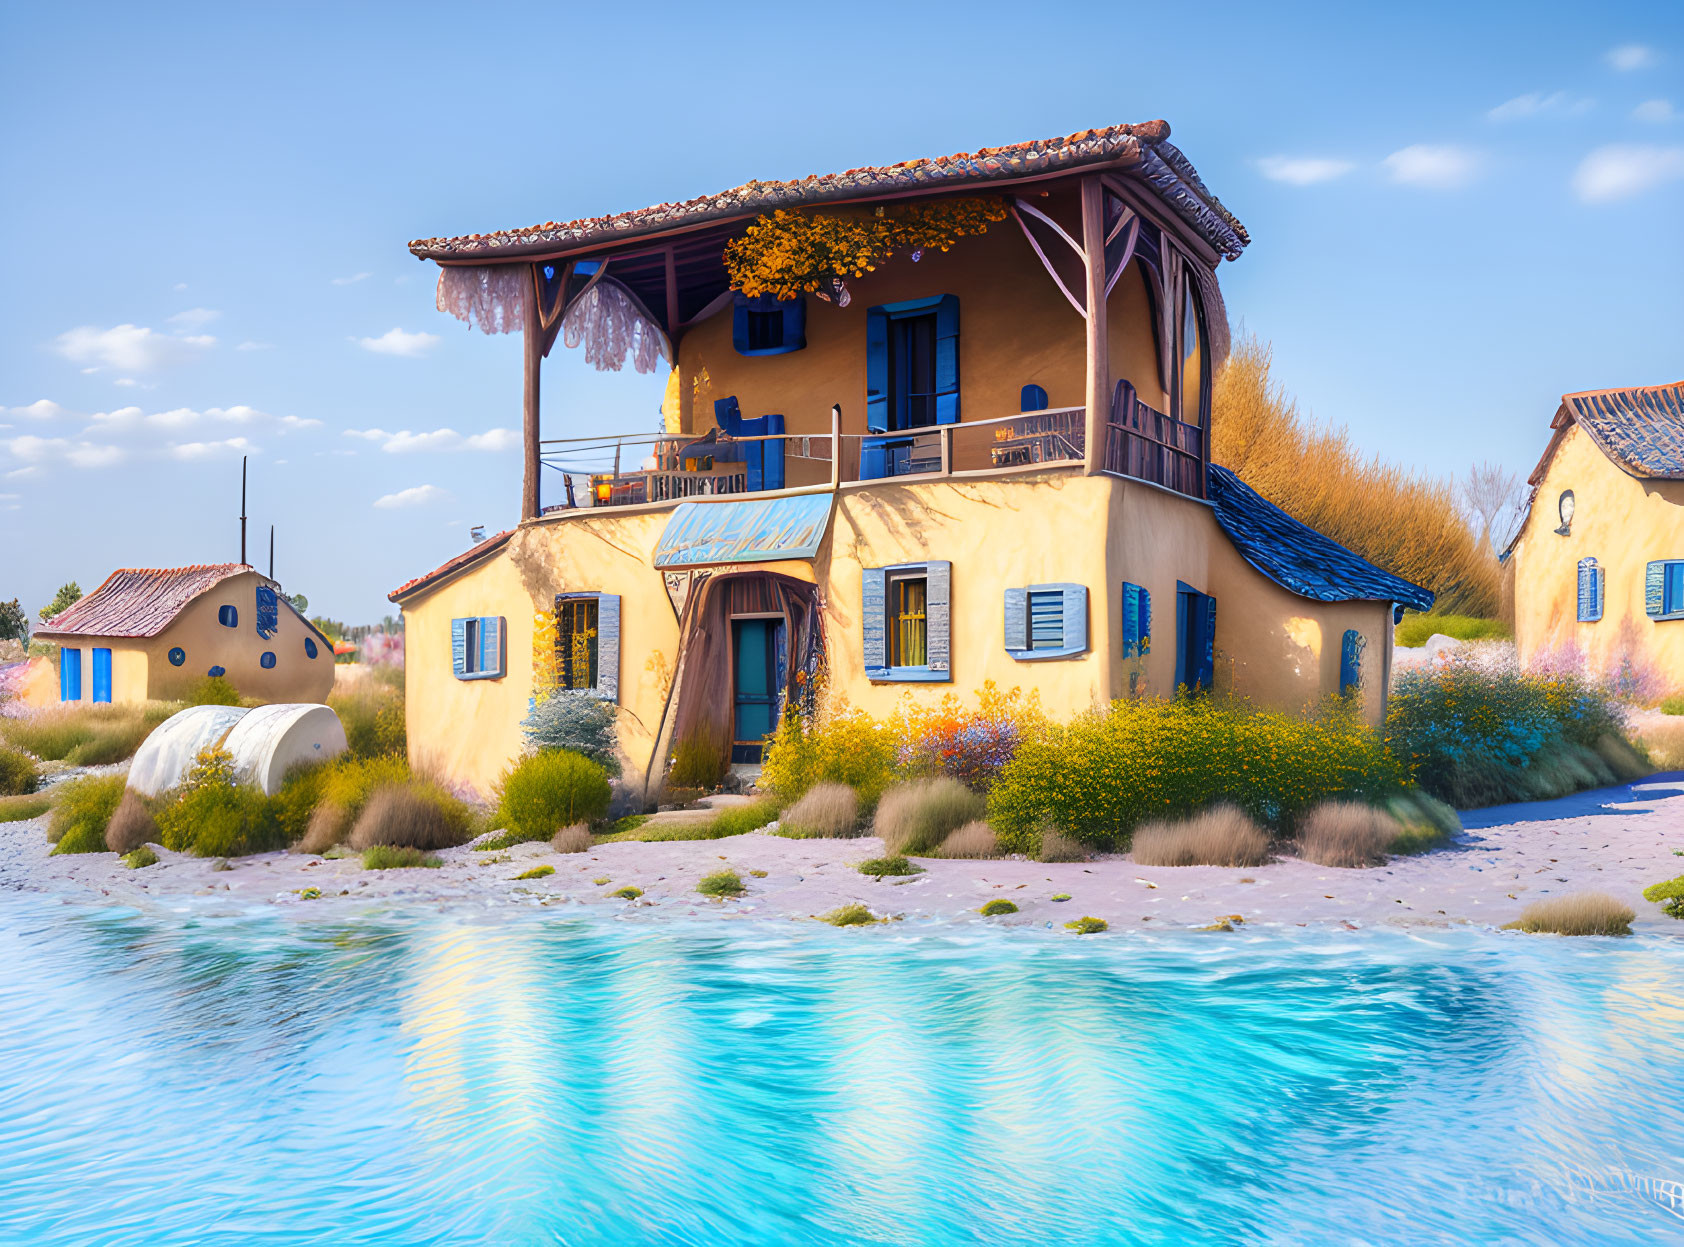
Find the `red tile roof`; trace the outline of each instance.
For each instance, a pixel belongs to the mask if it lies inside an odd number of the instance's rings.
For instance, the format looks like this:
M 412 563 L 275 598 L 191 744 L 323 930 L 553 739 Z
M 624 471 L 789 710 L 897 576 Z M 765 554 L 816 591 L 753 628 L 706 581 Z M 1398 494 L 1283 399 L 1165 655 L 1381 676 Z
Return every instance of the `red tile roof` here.
M 189 603 L 228 577 L 256 570 L 248 565 L 227 563 L 176 568 L 123 568 L 112 573 L 104 583 L 65 610 L 40 625 L 36 635 L 74 635 L 112 637 L 152 637 L 164 630 Z
M 604 241 L 619 241 L 705 222 L 805 204 L 866 199 L 902 192 L 1011 181 L 1096 165 L 1115 165 L 1146 185 L 1219 254 L 1235 260 L 1250 238 L 1242 225 L 1205 186 L 1193 166 L 1168 140 L 1171 127 L 1161 120 L 1082 131 L 1072 135 L 878 167 L 866 167 L 786 182 L 753 181 L 712 196 L 564 223 L 550 221 L 525 229 L 413 240 L 410 251 L 422 259 L 459 260 L 485 255 L 492 260 L 565 253 Z
M 494 535 L 447 561 L 432 571 L 408 581 L 388 594 L 388 600 L 395 602 L 412 595 L 453 573 L 467 567 L 505 545 L 515 530 L 509 529 Z

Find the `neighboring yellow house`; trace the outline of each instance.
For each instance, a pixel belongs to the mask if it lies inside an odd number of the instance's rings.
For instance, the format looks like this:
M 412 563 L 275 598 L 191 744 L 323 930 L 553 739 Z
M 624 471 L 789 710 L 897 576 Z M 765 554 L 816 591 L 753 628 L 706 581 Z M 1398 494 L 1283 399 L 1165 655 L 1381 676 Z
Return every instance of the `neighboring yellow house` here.
M 334 683 L 333 643 L 293 609 L 274 582 L 243 563 L 155 569 L 119 569 L 93 591 L 37 628 L 33 639 L 58 646 L 39 677 L 26 682 L 26 698 L 34 704 L 77 703 L 131 703 L 179 698 L 206 675 L 225 676 L 242 695 L 268 703 L 324 702 Z
M 1514 624 L 1520 659 L 1529 663 L 1544 650 L 1574 645 L 1597 671 L 1617 668 L 1625 658 L 1651 664 L 1671 686 L 1684 688 L 1684 382 L 1653 387 L 1598 390 L 1565 395 L 1552 422 L 1554 433 L 1529 481 L 1533 488 L 1527 516 L 1506 556 L 1513 570 Z
M 1358 691 L 1371 722 L 1383 716 L 1395 610 L 1432 599 L 1288 517 L 1209 459 L 1210 381 L 1229 344 L 1216 267 L 1249 240 L 1175 146 L 1163 121 L 784 183 L 757 182 L 713 197 L 568 224 L 411 243 L 412 253 L 441 265 L 438 305 L 488 333 L 521 330 L 526 339 L 525 484 L 521 523 L 391 593 L 405 611 L 410 755 L 484 792 L 522 747 L 520 724 L 535 700 L 576 694 L 615 702 L 627 779 L 653 793 L 679 740 L 712 738 L 751 763 L 787 705 L 806 705 L 821 686 L 878 715 L 903 698 L 969 694 L 987 681 L 1034 690 L 1061 716 L 1132 693 L 1220 687 L 1292 710 Z M 559 336 L 601 368 L 673 366 L 662 434 L 541 437 L 537 415 L 541 362 Z

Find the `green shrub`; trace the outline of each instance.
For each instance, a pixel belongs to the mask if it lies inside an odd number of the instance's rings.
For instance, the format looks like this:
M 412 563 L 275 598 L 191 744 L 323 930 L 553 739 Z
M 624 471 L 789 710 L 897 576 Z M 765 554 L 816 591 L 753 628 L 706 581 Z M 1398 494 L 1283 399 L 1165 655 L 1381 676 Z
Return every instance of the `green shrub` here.
M 34 792 L 38 783 L 38 774 L 35 762 L 21 750 L 0 745 L 0 796 L 26 795 Z
M 1666 697 L 1659 704 L 1660 711 L 1666 715 L 1679 716 L 1684 716 L 1684 694 L 1675 694 Z
M 1394 643 L 1399 647 L 1420 648 L 1435 634 L 1441 634 L 1462 641 L 1512 639 L 1512 630 L 1500 620 L 1453 614 L 1424 614 L 1416 612 L 1408 612 L 1394 630 Z
M 376 870 L 403 868 L 439 868 L 443 863 L 439 857 L 414 848 L 398 846 L 376 845 L 365 850 L 362 855 L 363 869 Z
M 898 737 L 893 728 L 860 711 L 841 706 L 805 725 L 797 714 L 786 714 L 766 748 L 760 784 L 791 803 L 817 784 L 827 782 L 845 784 L 854 789 L 863 808 L 870 809 L 893 780 L 899 747 Z
M 1402 828 L 1385 850 L 1391 855 L 1415 855 L 1447 845 L 1461 830 L 1461 822 L 1454 809 L 1415 786 L 1386 802 L 1385 808 Z
M 609 894 L 611 898 L 627 900 L 635 900 L 644 895 L 643 890 L 633 885 L 627 885 Z
M 981 820 L 986 810 L 985 799 L 957 780 L 947 777 L 907 782 L 885 791 L 879 802 L 872 831 L 882 840 L 888 855 L 927 855 L 937 850 L 947 836 L 968 823 Z
M 276 802 L 277 816 L 289 841 L 299 836 L 301 821 L 304 829 L 294 848 L 301 853 L 322 853 L 345 840 L 375 792 L 383 788 L 408 784 L 412 777 L 407 761 L 402 755 L 386 754 L 373 757 L 357 757 L 347 752 L 325 764 L 288 775 Z
M 858 827 L 858 798 L 852 789 L 844 784 L 822 783 L 813 786 L 781 815 L 778 834 L 790 838 L 841 838 L 856 835 Z
M 148 722 L 137 712 L 94 722 L 90 725 L 91 737 L 70 750 L 64 760 L 73 766 L 97 766 L 113 764 L 132 757 L 155 725 Z
M 864 904 L 854 903 L 842 906 L 818 916 L 818 920 L 837 927 L 871 925 L 880 922 Z
M 389 784 L 376 789 L 370 796 L 352 827 L 347 843 L 354 850 L 362 850 L 379 845 L 430 850 L 460 845 L 470 838 L 472 815 L 463 803 L 431 781 L 412 778 L 407 782 Z
M 515 876 L 515 881 L 532 880 L 546 877 L 555 874 L 555 868 L 550 865 L 541 865 L 527 870 Z
M 36 818 L 48 812 L 52 807 L 52 800 L 44 794 L 35 794 L 9 797 L 0 797 L 0 823 L 25 821 Z
M 1087 934 L 1105 932 L 1108 928 L 1108 923 L 1104 920 L 1088 916 L 1084 916 L 1075 920 L 1064 924 L 1065 928 L 1080 934 Z
M 766 797 L 741 805 L 727 806 L 719 811 L 710 822 L 713 838 L 721 838 L 749 833 L 760 829 L 778 818 L 783 803 L 773 798 Z
M 1671 880 L 1655 884 L 1645 889 L 1643 895 L 1646 900 L 1663 905 L 1663 911 L 1671 917 L 1684 920 L 1684 875 Z
M 38 711 L 21 718 L 0 718 L 0 737 L 10 746 L 24 750 L 42 761 L 64 760 L 70 752 L 93 738 L 92 716 L 83 709 L 75 707 L 57 707 Z
M 538 752 L 567 751 L 584 756 L 602 767 L 608 775 L 620 775 L 615 704 L 596 697 L 576 692 L 556 692 L 535 705 L 521 725 L 523 735 L 530 747 Z
M 338 716 L 346 735 L 348 752 L 357 758 L 369 759 L 392 755 L 403 755 L 406 751 L 405 700 L 402 686 L 366 678 L 353 687 L 330 694 L 327 704 Z
M 304 839 L 314 813 L 320 805 L 335 763 L 331 761 L 293 768 L 285 777 L 281 787 L 271 799 L 276 819 L 283 839 L 289 844 L 296 845 Z
M 703 895 L 721 897 L 732 897 L 742 894 L 746 889 L 735 871 L 724 869 L 708 875 L 699 880 L 695 891 Z
M 604 768 L 579 754 L 562 750 L 532 754 L 514 763 L 502 776 L 496 818 L 516 839 L 511 842 L 549 840 L 559 829 L 581 822 L 596 822 L 606 814 L 612 794 Z
M 158 859 L 155 852 L 149 846 L 144 845 L 122 855 L 121 861 L 131 869 L 140 869 L 157 864 Z
M 196 681 L 190 688 L 184 700 L 188 706 L 218 705 L 223 706 L 239 706 L 241 702 L 240 694 L 226 676 L 205 676 Z
M 125 791 L 125 778 L 120 775 L 77 778 L 57 786 L 47 838 L 54 843 L 53 853 L 106 852 L 105 831 Z
M 987 902 L 980 908 L 979 912 L 983 917 L 1005 915 L 1019 912 L 1018 907 L 1014 902 L 1003 898 L 995 898 Z
M 1284 834 L 1309 807 L 1336 796 L 1379 801 L 1402 790 L 1408 776 L 1381 739 L 1342 705 L 1331 706 L 1318 718 L 1305 718 L 1205 697 L 1168 701 L 1149 699 L 1119 701 L 1023 743 L 989 796 L 988 819 L 1006 852 L 1036 853 L 1044 823 L 1091 848 L 1124 848 L 1135 826 L 1149 820 L 1184 817 L 1220 801 L 1236 805 L 1257 822 Z
M 1613 936 L 1629 935 L 1634 911 L 1622 902 L 1603 892 L 1585 892 L 1535 902 L 1525 907 L 1519 919 L 1504 925 L 1503 930 L 1514 929 L 1526 932 L 1572 936 L 1600 935 Z
M 909 876 L 924 872 L 923 868 L 911 862 L 904 856 L 890 856 L 881 858 L 871 859 L 858 863 L 856 868 L 860 873 L 881 878 L 887 876 Z
M 669 789 L 697 789 L 708 793 L 719 787 L 730 769 L 730 740 L 726 730 L 697 728 L 678 740 L 664 781 Z
M 285 841 L 268 800 L 258 789 L 231 781 L 224 783 L 206 783 L 165 794 L 164 802 L 155 815 L 164 846 L 172 851 L 190 853 L 203 857 L 233 857 L 285 848 Z

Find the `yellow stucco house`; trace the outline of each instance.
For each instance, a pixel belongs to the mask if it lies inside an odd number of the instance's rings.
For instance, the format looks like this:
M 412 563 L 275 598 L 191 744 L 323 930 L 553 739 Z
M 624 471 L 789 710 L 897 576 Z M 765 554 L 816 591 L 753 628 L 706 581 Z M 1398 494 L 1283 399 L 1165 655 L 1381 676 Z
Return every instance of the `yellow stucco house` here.
M 783 709 L 822 686 L 879 715 L 903 698 L 1021 685 L 1063 715 L 1131 693 L 1222 687 L 1294 710 L 1358 690 L 1371 721 L 1383 715 L 1396 610 L 1432 599 L 1288 517 L 1209 459 L 1211 379 L 1229 344 L 1216 267 L 1239 256 L 1249 239 L 1155 120 L 950 157 L 737 188 L 711 197 L 582 221 L 411 243 L 413 255 L 441 266 L 437 305 L 485 331 L 525 334 L 525 476 L 521 522 L 391 593 L 405 613 L 411 757 L 485 792 L 522 746 L 520 724 L 536 698 L 586 695 L 615 703 L 627 780 L 654 792 L 677 742 L 698 736 L 727 742 L 734 760 L 752 762 Z M 601 368 L 671 369 L 661 434 L 594 434 L 584 413 L 540 434 L 540 365 L 558 338 Z
M 82 703 L 133 703 L 180 698 L 205 675 L 225 676 L 243 696 L 269 702 L 324 702 L 334 683 L 334 644 L 292 608 L 275 582 L 244 563 L 170 568 L 123 568 L 112 573 L 99 587 L 41 625 L 33 637 L 57 648 L 35 677 L 26 681 L 26 699 L 35 704 Z
M 1552 438 L 1529 480 L 1532 490 L 1527 515 L 1506 556 L 1512 568 L 1515 634 L 1521 661 L 1530 662 L 1547 649 L 1572 645 L 1597 670 L 1611 669 L 1627 658 L 1650 665 L 1673 687 L 1684 688 L 1684 384 L 1598 390 L 1564 395 L 1552 422 Z

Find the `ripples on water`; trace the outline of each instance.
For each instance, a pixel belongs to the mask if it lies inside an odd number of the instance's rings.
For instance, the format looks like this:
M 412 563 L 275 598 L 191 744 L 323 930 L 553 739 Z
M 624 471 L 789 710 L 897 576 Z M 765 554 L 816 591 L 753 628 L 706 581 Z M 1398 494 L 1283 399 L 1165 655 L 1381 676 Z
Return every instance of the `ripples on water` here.
M 1072 938 L 903 927 L 838 932 L 815 925 L 657 924 L 592 919 L 473 922 L 437 915 L 331 923 L 278 916 L 175 920 L 4 897 L 0 922 L 0 1241 L 37 1244 L 488 1243 L 1658 1242 L 1684 1238 L 1684 1209 L 1669 1209 L 1684 1171 L 1684 944 L 1505 938 L 1483 933 Z

